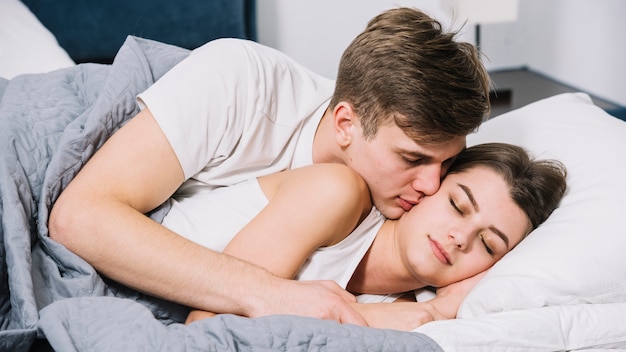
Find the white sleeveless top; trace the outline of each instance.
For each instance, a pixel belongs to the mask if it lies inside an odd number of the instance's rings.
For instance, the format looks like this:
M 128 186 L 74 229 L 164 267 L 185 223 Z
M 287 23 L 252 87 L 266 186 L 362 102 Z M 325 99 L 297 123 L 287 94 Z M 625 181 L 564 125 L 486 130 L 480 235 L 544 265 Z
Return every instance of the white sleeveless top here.
M 213 250 L 222 251 L 234 236 L 267 205 L 268 201 L 261 189 L 256 178 L 238 184 L 209 191 L 200 190 L 191 197 L 176 197 L 171 209 L 163 221 L 163 225 L 190 240 Z M 341 287 L 345 288 L 361 260 L 371 245 L 377 233 L 384 221 L 384 217 L 373 207 L 368 215 L 353 232 L 340 242 L 334 245 L 317 249 L 305 262 L 296 276 L 296 280 L 332 280 L 337 282 Z M 396 296 L 365 295 L 360 301 L 375 302 L 394 300 Z

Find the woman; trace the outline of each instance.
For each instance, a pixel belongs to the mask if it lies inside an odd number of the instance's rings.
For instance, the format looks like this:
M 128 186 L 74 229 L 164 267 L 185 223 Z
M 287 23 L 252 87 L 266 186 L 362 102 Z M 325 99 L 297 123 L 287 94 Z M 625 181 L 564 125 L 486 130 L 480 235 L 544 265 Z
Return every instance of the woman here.
M 213 206 L 207 206 L 207 220 L 214 225 L 218 216 L 226 227 L 212 232 L 226 235 L 220 239 L 189 235 L 184 229 L 173 229 L 182 235 L 216 250 L 220 250 L 263 267 L 281 277 L 303 280 L 333 280 L 353 294 L 375 294 L 368 297 L 368 302 L 394 301 L 403 293 L 426 287 L 443 287 L 482 273 L 500 259 L 546 219 L 558 204 L 566 188 L 566 171 L 562 164 L 554 160 L 535 161 L 520 147 L 499 143 L 489 143 L 468 148 L 457 157 L 437 193 L 426 198 L 397 220 L 384 219 L 372 206 L 365 182 L 351 170 L 341 165 L 323 164 L 273 174 L 220 190 L 211 196 Z M 371 326 L 392 327 L 370 306 L 357 307 Z M 435 306 L 433 317 L 454 318 L 460 299 L 449 307 Z M 191 313 L 188 323 L 208 315 L 196 311 Z M 168 219 L 163 224 L 169 226 Z

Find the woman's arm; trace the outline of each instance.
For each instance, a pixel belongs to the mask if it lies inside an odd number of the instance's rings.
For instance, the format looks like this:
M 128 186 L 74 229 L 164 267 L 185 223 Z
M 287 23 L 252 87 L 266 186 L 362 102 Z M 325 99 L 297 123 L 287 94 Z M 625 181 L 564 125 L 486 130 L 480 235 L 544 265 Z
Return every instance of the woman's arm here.
M 290 279 L 294 277 L 306 259 L 318 248 L 332 245 L 341 241 L 350 234 L 371 210 L 370 194 L 364 180 L 354 171 L 342 164 L 316 164 L 302 168 L 286 171 L 260 179 L 259 182 L 269 201 L 266 207 L 237 234 L 226 247 L 224 252 L 260 266 L 281 277 Z
M 392 303 L 352 303 L 353 307 L 364 317 L 369 327 L 386 328 L 407 331 L 411 331 L 420 326 L 426 323 L 436 320 L 454 319 L 462 302 L 476 284 L 486 273 L 486 271 L 467 279 L 437 289 L 436 296 L 431 300 L 424 302 L 415 302 L 414 296 L 412 300 L 400 299 Z
M 265 270 L 230 256 L 214 252 L 187 240 L 148 218 L 143 214 L 154 208 L 171 196 L 184 180 L 182 169 L 172 147 L 147 108 L 133 118 L 107 141 L 85 166 L 63 192 L 53 207 L 49 221 L 50 236 L 84 259 L 105 275 L 128 286 L 149 294 L 193 307 L 220 312 L 229 312 L 249 316 L 285 313 L 311 316 L 363 324 L 363 320 L 345 303 L 351 297 L 343 290 L 325 285 L 305 284 L 279 278 Z
M 281 277 L 290 279 L 294 277 L 306 259 L 318 248 L 335 244 L 345 238 L 371 210 L 371 203 L 368 189 L 362 178 L 346 166 L 338 164 L 318 164 L 298 169 L 290 170 L 261 178 L 259 182 L 269 201 L 266 207 L 231 240 L 224 252 L 262 267 Z M 213 316 L 212 312 L 192 311 L 188 317 L 187 323 Z M 337 286 L 335 282 L 328 281 L 323 284 Z
M 377 328 L 392 329 L 404 331 L 411 331 L 419 326 L 432 321 L 437 320 L 449 319 L 440 312 L 430 302 L 404 302 L 382 303 L 353 303 L 352 306 L 367 322 L 368 326 Z

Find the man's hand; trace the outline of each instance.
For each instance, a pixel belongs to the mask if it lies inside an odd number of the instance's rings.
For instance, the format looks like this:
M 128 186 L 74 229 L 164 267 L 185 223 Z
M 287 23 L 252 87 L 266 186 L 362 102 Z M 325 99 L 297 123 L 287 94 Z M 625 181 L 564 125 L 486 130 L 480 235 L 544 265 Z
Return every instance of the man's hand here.
M 295 281 L 277 278 L 286 286 L 281 289 L 275 288 L 271 299 L 260 301 L 255 300 L 250 297 L 251 301 L 262 302 L 257 309 L 253 309 L 248 316 L 255 317 L 276 314 L 286 314 L 306 316 L 358 325 L 367 325 L 365 319 L 351 307 L 349 303 L 356 303 L 354 296 L 341 288 L 333 281 Z M 185 325 L 196 321 L 215 316 L 215 313 L 201 310 L 192 310 L 188 316 Z
M 322 319 L 333 320 L 344 323 L 367 326 L 366 320 L 356 311 L 349 305 L 356 302 L 355 297 L 351 294 L 343 289 L 334 281 L 299 281 L 280 279 L 280 287 L 275 287 L 270 294 L 273 296 L 257 305 L 258 309 L 250 312 L 251 317 L 268 315 L 273 314 L 289 314 L 313 317 Z

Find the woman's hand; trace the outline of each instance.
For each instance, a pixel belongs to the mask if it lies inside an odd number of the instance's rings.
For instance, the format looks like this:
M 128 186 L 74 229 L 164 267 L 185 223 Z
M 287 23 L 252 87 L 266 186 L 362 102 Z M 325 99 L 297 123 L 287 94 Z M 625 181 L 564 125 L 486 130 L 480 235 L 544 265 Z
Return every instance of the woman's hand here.
M 435 307 L 440 312 L 449 319 L 453 319 L 456 318 L 457 312 L 460 306 L 463 301 L 478 282 L 486 275 L 487 271 L 484 271 L 474 276 L 466 279 L 449 285 L 444 287 L 441 287 L 436 290 L 436 296 L 428 302 Z
M 357 303 L 353 304 L 353 308 L 363 316 L 370 327 L 392 329 L 406 331 L 411 331 L 424 324 L 436 320 L 448 319 L 438 311 L 433 305 L 428 302 L 394 302 L 392 303 Z
M 203 319 L 212 317 L 216 316 L 216 314 L 211 312 L 200 310 L 192 310 L 189 314 L 185 322 L 185 325 L 188 325 L 196 321 L 202 320 Z

